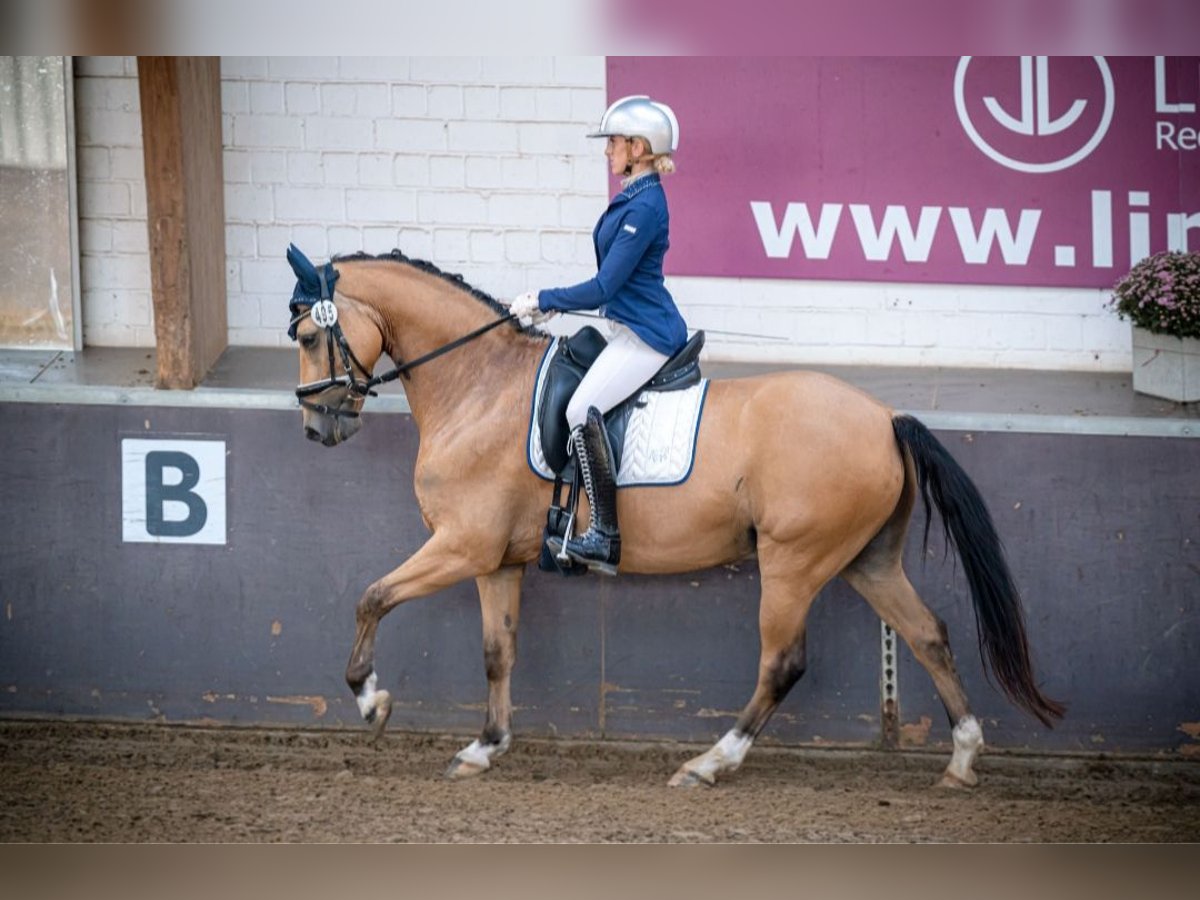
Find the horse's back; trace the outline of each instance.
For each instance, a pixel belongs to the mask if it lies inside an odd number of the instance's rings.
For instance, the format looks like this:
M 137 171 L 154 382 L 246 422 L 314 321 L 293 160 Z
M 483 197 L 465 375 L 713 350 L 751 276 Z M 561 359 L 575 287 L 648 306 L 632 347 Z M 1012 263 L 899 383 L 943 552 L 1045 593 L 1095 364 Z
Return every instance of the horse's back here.
M 805 370 L 787 370 L 751 377 L 712 381 L 706 411 L 729 427 L 735 421 L 740 425 L 741 433 L 751 440 L 746 449 L 764 450 L 781 440 L 796 448 L 798 442 L 815 447 L 833 447 L 852 443 L 882 448 L 885 456 L 896 454 L 891 424 L 894 411 L 875 397 L 831 375 Z

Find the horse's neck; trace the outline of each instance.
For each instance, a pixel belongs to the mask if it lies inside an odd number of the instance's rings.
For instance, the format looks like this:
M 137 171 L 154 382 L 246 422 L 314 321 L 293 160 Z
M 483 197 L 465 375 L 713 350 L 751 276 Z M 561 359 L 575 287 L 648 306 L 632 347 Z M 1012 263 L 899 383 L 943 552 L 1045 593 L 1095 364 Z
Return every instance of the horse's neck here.
M 491 418 L 499 406 L 512 405 L 511 394 L 531 378 L 541 351 L 538 342 L 515 332 L 509 325 L 502 325 L 412 370 L 403 384 L 415 421 L 423 437 L 444 429 L 457 430 L 464 419 Z M 384 330 L 384 349 L 397 363 L 414 361 L 496 320 L 499 314 L 457 286 L 425 273 L 400 270 L 396 276 L 405 282 L 377 294 L 374 304 Z

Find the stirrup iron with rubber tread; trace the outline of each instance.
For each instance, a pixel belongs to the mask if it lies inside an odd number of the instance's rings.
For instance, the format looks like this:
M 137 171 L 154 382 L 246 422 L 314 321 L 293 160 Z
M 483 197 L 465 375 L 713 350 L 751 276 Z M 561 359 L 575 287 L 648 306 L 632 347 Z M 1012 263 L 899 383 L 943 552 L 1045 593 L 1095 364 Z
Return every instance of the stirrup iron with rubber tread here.
M 554 552 L 601 574 L 616 575 L 620 557 L 620 538 L 617 519 L 616 484 L 613 456 L 602 416 L 596 407 L 589 407 L 586 424 L 572 430 L 570 438 L 571 449 L 576 457 L 576 465 L 589 502 L 589 528 L 577 538 L 572 537 L 573 515 L 561 542 L 552 538 L 548 543 Z

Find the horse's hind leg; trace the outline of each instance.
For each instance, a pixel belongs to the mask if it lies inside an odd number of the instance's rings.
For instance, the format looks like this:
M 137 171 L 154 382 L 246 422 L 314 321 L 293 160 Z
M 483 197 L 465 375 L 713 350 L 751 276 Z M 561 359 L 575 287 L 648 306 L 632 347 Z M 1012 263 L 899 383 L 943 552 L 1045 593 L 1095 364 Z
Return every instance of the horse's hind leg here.
M 523 565 L 501 569 L 476 579 L 481 603 L 484 659 L 489 688 L 486 722 L 480 737 L 458 752 L 445 774 L 449 778 L 458 779 L 480 774 L 490 768 L 492 757 L 502 755 L 511 743 L 511 710 L 510 679 L 516 656 L 516 638 L 518 626 L 521 583 L 524 570 Z
M 953 756 L 939 784 L 948 787 L 973 786 L 978 782 L 972 764 L 983 746 L 982 731 L 976 718 L 971 714 L 965 691 L 956 670 L 944 623 L 926 606 L 909 581 L 900 563 L 898 553 L 872 554 L 870 546 L 842 575 L 869 603 L 879 616 L 903 638 L 916 658 L 931 676 L 950 720 L 954 744 Z
M 805 622 L 817 589 L 802 579 L 771 576 L 760 542 L 760 561 L 763 579 L 760 612 L 761 647 L 758 680 L 754 694 L 732 728 L 708 751 L 686 762 L 668 782 L 672 786 L 712 785 L 721 773 L 737 770 L 753 742 L 790 689 L 804 673 L 806 664 Z

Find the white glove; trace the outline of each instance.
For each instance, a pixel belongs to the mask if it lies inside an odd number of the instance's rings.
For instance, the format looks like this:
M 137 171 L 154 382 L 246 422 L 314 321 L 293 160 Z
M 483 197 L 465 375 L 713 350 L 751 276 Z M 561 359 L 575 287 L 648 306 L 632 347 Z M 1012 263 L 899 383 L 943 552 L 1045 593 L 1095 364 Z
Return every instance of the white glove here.
M 529 320 L 535 324 L 542 322 L 549 318 L 553 313 L 540 311 L 537 292 L 526 292 L 517 296 L 509 305 L 510 312 L 522 320 Z

